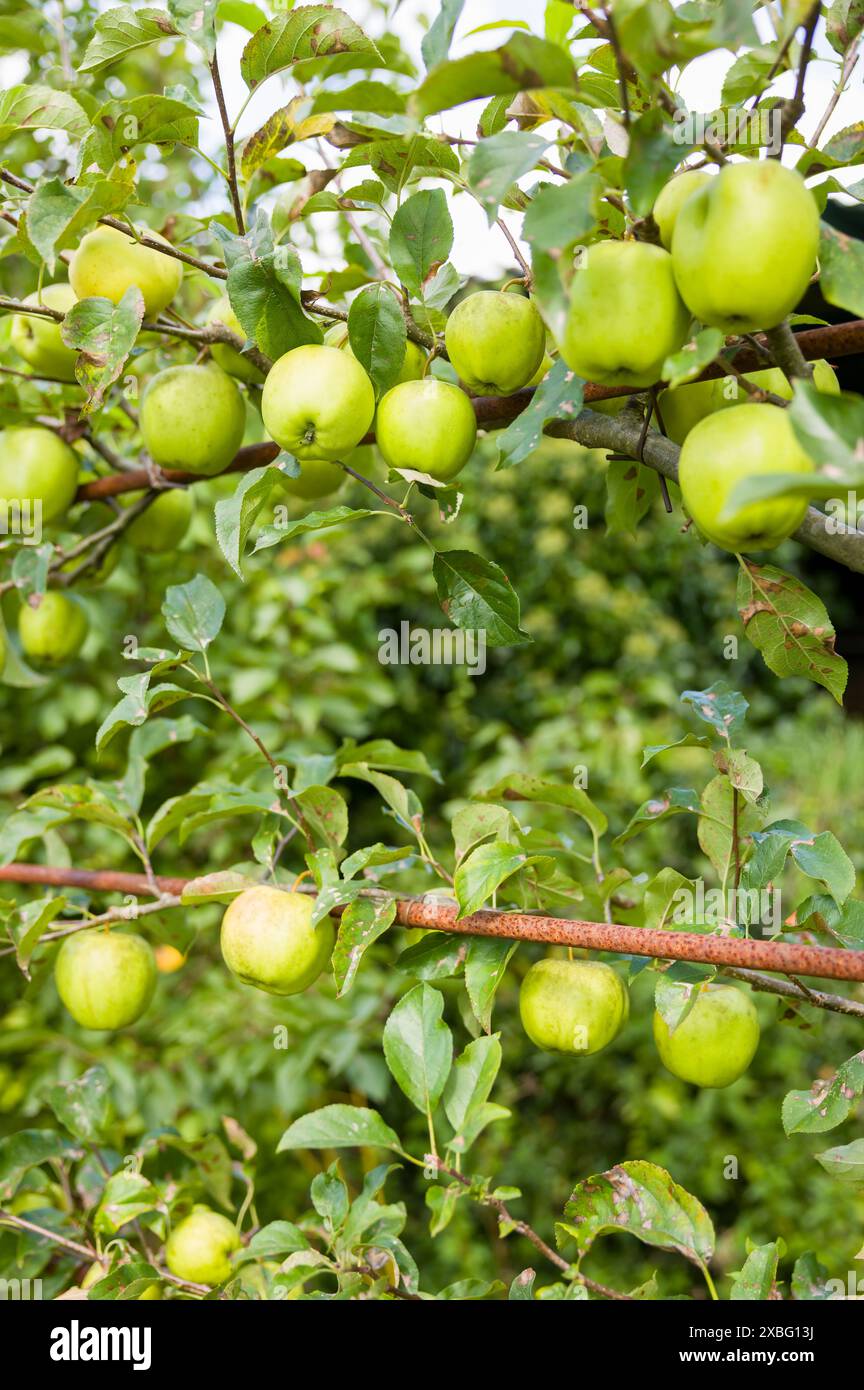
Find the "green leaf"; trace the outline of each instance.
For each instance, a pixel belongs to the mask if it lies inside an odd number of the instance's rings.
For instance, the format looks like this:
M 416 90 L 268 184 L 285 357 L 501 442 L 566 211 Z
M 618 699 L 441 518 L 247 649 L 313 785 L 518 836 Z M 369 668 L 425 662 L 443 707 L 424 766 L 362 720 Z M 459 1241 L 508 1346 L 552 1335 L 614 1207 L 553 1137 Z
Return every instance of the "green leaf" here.
M 17 909 L 22 933 L 14 932 L 15 940 L 16 958 L 20 968 L 25 969 L 29 965 L 30 959 L 45 930 L 62 912 L 66 905 L 66 899 L 60 895 L 26 903 Z
M 659 476 L 653 470 L 632 460 L 613 459 L 608 462 L 606 474 L 607 497 L 604 514 L 607 536 L 626 532 L 636 534 L 639 523 L 648 512 L 660 494 Z
M 445 140 L 429 133 L 377 140 L 355 146 L 343 162 L 342 170 L 368 165 L 389 192 L 400 194 L 411 177 L 425 173 L 431 177 L 459 173 L 460 161 L 454 150 Z
M 689 704 L 697 715 L 727 741 L 741 730 L 749 705 L 745 697 L 730 687 L 726 681 L 720 680 L 703 690 L 684 690 L 680 697 L 682 703 Z
M 845 486 L 844 473 L 852 490 L 861 486 L 862 480 L 861 440 L 864 435 L 864 402 L 859 394 L 845 393 L 835 397 L 817 391 L 813 383 L 797 381 L 787 414 L 797 439 L 819 468 L 831 471 L 827 479 L 832 490 L 825 495 L 836 496 Z
M 517 773 L 506 774 L 488 790 L 477 794 L 477 799 L 484 801 L 526 801 L 562 807 L 573 811 L 585 820 L 595 833 L 602 836 L 608 827 L 607 818 L 582 789 L 568 783 L 558 783 L 527 773 Z
M 546 425 L 553 419 L 574 420 L 582 409 L 584 382 L 559 358 L 536 389 L 530 403 L 498 437 L 499 467 L 510 467 L 521 462 L 533 453 L 539 443 Z
M 366 286 L 351 302 L 348 321 L 349 339 L 352 351 L 371 379 L 378 399 L 396 382 L 403 366 L 407 338 L 405 319 L 392 288 L 382 283 Z
M 739 571 L 737 591 L 737 606 L 747 637 L 762 654 L 768 668 L 779 676 L 804 676 L 829 690 L 840 704 L 849 672 L 846 662 L 834 649 L 835 631 L 824 605 L 818 597 L 796 578 L 770 565 L 758 566 L 746 558 Z
M 120 376 L 139 332 L 145 311 L 144 300 L 140 289 L 130 285 L 117 305 L 107 298 L 96 297 L 79 300 L 67 313 L 60 330 L 63 343 L 79 352 L 76 368 L 76 377 L 87 393 L 87 402 L 81 413 L 86 416 L 103 405 L 106 391 Z
M 604 1233 L 626 1231 L 647 1245 L 679 1253 L 698 1266 L 703 1266 L 711 1259 L 714 1248 L 714 1230 L 708 1214 L 700 1202 L 672 1179 L 666 1170 L 647 1161 L 637 1160 L 622 1163 L 577 1185 L 565 1207 L 566 1224 L 558 1228 L 575 1240 L 581 1256 L 587 1253 L 598 1236 Z
M 519 600 L 503 571 L 494 563 L 469 551 L 437 551 L 433 563 L 433 573 L 441 606 L 448 619 L 457 627 L 483 634 L 489 646 L 513 646 L 531 642 L 530 638 L 519 626 Z
M 455 29 L 463 10 L 465 0 L 440 0 L 438 13 L 421 41 L 421 51 L 425 65 L 428 70 L 447 60 Z
M 177 35 L 178 31 L 164 10 L 152 8 L 136 8 L 131 5 L 123 5 L 96 16 L 94 24 L 95 35 L 90 41 L 78 70 L 83 73 L 94 72 L 113 63 L 129 53 L 163 39 Z
M 194 579 L 183 585 L 171 586 L 167 589 L 161 610 L 169 633 L 183 648 L 193 652 L 204 652 L 221 630 L 226 611 L 224 598 L 214 584 L 205 576 L 198 574 Z
M 420 980 L 431 981 L 453 977 L 458 974 L 464 962 L 469 944 L 467 939 L 447 934 L 429 933 L 415 945 L 402 952 L 395 963 L 395 969 L 402 973 L 410 975 Z
M 674 388 L 699 376 L 715 359 L 724 346 L 724 337 L 721 331 L 715 328 L 707 328 L 701 330 L 677 352 L 666 358 L 661 371 L 662 378 L 668 382 L 670 388 Z
M 779 1242 L 775 1241 L 751 1250 L 742 1269 L 730 1275 L 734 1282 L 730 1297 L 734 1301 L 765 1301 L 771 1299 L 774 1294 L 779 1261 L 781 1251 Z
M 309 1248 L 309 1242 L 297 1226 L 288 1221 L 276 1220 L 265 1225 L 251 1237 L 246 1248 L 249 1254 L 264 1259 L 277 1258 Z
M 491 937 L 477 937 L 470 940 L 466 957 L 465 968 L 466 987 L 473 1013 L 484 1032 L 490 1032 L 493 1006 L 495 995 L 504 977 L 507 965 L 518 946 L 517 942 Z
M 837 231 L 821 223 L 819 252 L 820 272 L 819 286 L 823 296 L 827 302 L 856 316 L 864 316 L 864 244 L 847 234 Z
M 112 1237 L 126 1225 L 147 1213 L 157 1209 L 161 1200 L 157 1189 L 141 1173 L 122 1171 L 113 1174 L 105 1184 L 97 1210 L 93 1219 L 93 1227 L 98 1234 Z
M 416 986 L 403 997 L 391 1012 L 383 1031 L 383 1049 L 386 1062 L 399 1087 L 421 1113 L 430 1114 L 438 1104 L 451 1069 L 453 1046 L 452 1033 L 442 1018 L 444 1001 L 441 993 L 424 982 Z
M 0 139 L 7 141 L 20 130 L 50 129 L 64 131 L 73 140 L 82 138 L 90 128 L 90 122 L 83 108 L 70 94 L 37 84 L 25 84 L 9 87 L 0 93 Z
M 386 931 L 395 919 L 396 903 L 392 899 L 379 902 L 358 898 L 348 906 L 342 915 L 333 955 L 333 968 L 338 997 L 345 994 L 352 985 L 364 953 L 371 944 Z
M 721 775 L 712 779 L 703 790 L 697 827 L 697 834 L 700 847 L 712 864 L 722 883 L 726 883 L 735 855 L 735 826 L 740 841 L 762 825 L 764 819 L 760 809 L 748 802 L 738 802 L 736 820 L 735 793 L 732 785 L 726 776 Z
M 376 46 L 345 12 L 329 5 L 312 5 L 295 8 L 292 13 L 280 13 L 256 32 L 245 47 L 240 62 L 241 75 L 249 88 L 253 89 L 267 77 L 306 59 L 335 59 L 345 54 L 365 54 L 383 60 Z
M 524 218 L 523 235 L 534 253 L 541 251 L 557 257 L 569 246 L 590 236 L 597 224 L 599 208 L 599 197 L 603 190 L 603 180 L 593 170 L 574 174 L 567 182 L 543 185 L 533 196 Z
M 623 170 L 624 186 L 630 203 L 637 216 L 644 217 L 650 213 L 661 190 L 687 151 L 687 147 L 674 138 L 672 125 L 659 109 L 653 107 L 630 124 L 628 151 Z
M 832 1297 L 832 1290 L 827 1287 L 829 1276 L 828 1271 L 812 1252 L 807 1252 L 795 1262 L 791 1282 L 792 1298 L 797 1301 L 822 1301 Z
M 404 201 L 394 215 L 390 230 L 389 247 L 391 264 L 402 282 L 412 295 L 419 295 L 428 277 L 441 265 L 446 262 L 453 244 L 453 226 L 444 191 L 440 189 L 418 191 Z
M 836 1147 L 815 1155 L 816 1159 L 829 1174 L 843 1181 L 864 1186 L 864 1140 L 860 1139 L 840 1147 Z
M 216 48 L 216 22 L 217 0 L 168 0 L 168 10 L 178 30 L 203 53 L 208 62 L 212 61 Z
M 13 1196 L 20 1180 L 31 1168 L 53 1160 L 67 1161 L 80 1158 L 82 1154 L 81 1147 L 55 1130 L 43 1129 L 21 1130 L 0 1140 L 0 1201 L 4 1202 Z
M 294 521 L 260 528 L 252 553 L 280 544 L 294 537 L 340 524 L 366 518 L 374 513 L 368 509 L 355 509 L 345 506 L 335 506 L 322 511 L 312 511 Z
M 548 138 L 527 132 L 505 130 L 480 142 L 475 148 L 468 162 L 467 175 L 470 187 L 486 213 L 490 227 L 495 220 L 500 206 L 517 180 L 535 167 L 550 143 Z
M 687 812 L 698 814 L 700 809 L 699 798 L 693 789 L 669 788 L 658 796 L 650 798 L 640 806 L 623 832 L 618 835 L 613 842 L 616 846 L 622 844 L 643 830 L 645 826 Z
M 455 1139 L 451 1147 L 459 1147 L 458 1142 L 460 1132 L 487 1101 L 501 1065 L 502 1055 L 500 1034 L 478 1037 L 468 1044 L 454 1063 L 443 1094 L 443 1102 L 445 1113 L 454 1131 Z
M 480 909 L 506 880 L 516 873 L 540 861 L 542 856 L 529 856 L 521 847 L 504 842 L 497 841 L 477 846 L 460 864 L 456 871 L 454 883 L 461 918 L 469 916 Z
M 782 1106 L 782 1120 L 786 1134 L 826 1132 L 838 1126 L 849 1116 L 864 1091 L 864 1050 L 846 1060 L 830 1080 L 819 1078 L 808 1091 L 791 1091 L 785 1096 Z
M 343 1104 L 331 1104 L 309 1113 L 294 1121 L 283 1134 L 277 1147 L 277 1152 L 302 1148 L 337 1148 L 380 1147 L 403 1153 L 398 1137 L 375 1110 Z
M 69 1082 L 56 1084 L 48 1089 L 46 1098 L 60 1123 L 76 1138 L 86 1143 L 98 1142 L 103 1136 L 112 1116 L 109 1076 L 103 1066 L 97 1065 L 90 1068 L 77 1079 Z
M 454 61 L 442 60 L 428 74 L 415 95 L 412 105 L 421 118 L 474 99 L 548 87 L 576 89 L 575 67 L 567 54 L 555 44 L 529 34 L 515 33 L 497 50 L 475 52 Z
M 217 500 L 215 507 L 215 527 L 217 540 L 224 556 L 235 573 L 242 579 L 241 561 L 249 533 L 262 508 L 271 496 L 278 471 L 268 466 L 263 468 L 255 469 L 242 476 L 232 496 Z
M 347 838 L 348 828 L 348 811 L 344 797 L 332 787 L 320 785 L 312 785 L 305 788 L 295 796 L 295 803 L 300 806 L 307 824 L 316 840 L 331 848 L 339 848 Z

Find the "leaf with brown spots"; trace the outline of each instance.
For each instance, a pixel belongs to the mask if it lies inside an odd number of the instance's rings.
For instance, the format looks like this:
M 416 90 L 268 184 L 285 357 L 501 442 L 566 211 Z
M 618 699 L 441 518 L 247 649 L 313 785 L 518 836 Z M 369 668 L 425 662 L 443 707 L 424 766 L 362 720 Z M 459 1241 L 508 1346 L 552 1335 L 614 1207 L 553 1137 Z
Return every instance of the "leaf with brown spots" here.
M 648 1245 L 680 1253 L 700 1267 L 711 1259 L 714 1249 L 714 1229 L 708 1213 L 699 1201 L 674 1181 L 665 1169 L 646 1161 L 628 1161 L 578 1184 L 565 1207 L 566 1222 L 558 1224 L 556 1231 L 559 1247 L 570 1236 L 576 1241 L 580 1258 L 588 1252 L 597 1236 L 606 1232 L 626 1231 Z
M 325 59 L 348 53 L 378 54 L 377 46 L 344 11 L 329 5 L 309 5 L 277 16 L 253 35 L 246 46 L 241 59 L 241 74 L 251 90 L 267 77 L 305 59 Z
M 782 1107 L 782 1120 L 786 1134 L 826 1132 L 841 1124 L 849 1115 L 864 1090 L 864 1050 L 847 1060 L 830 1080 L 817 1079 L 809 1091 L 791 1091 L 785 1096 Z
M 744 560 L 739 577 L 737 595 L 738 610 L 748 638 L 761 653 L 769 669 L 779 676 L 803 676 L 823 686 L 841 703 L 847 680 L 847 663 L 834 651 L 835 631 L 822 601 L 797 579 L 772 566 L 760 566 Z

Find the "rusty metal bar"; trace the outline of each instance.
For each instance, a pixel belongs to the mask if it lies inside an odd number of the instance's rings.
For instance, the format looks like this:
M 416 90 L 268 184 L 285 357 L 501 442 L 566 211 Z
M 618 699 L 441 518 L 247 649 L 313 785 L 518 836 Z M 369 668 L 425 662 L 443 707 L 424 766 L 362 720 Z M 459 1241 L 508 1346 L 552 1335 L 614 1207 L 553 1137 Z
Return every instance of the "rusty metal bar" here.
M 753 940 L 507 912 L 481 911 L 459 920 L 456 904 L 406 898 L 397 900 L 396 918 L 403 926 L 460 934 L 523 940 L 646 957 L 766 970 L 788 975 L 864 982 L 864 952 L 787 942 Z M 0 881 L 87 888 L 93 891 L 116 892 L 152 897 L 152 888 L 144 874 L 58 868 L 31 864 L 11 864 L 0 868 Z M 157 878 L 156 884 L 160 891 L 179 895 L 188 880 L 176 878 Z

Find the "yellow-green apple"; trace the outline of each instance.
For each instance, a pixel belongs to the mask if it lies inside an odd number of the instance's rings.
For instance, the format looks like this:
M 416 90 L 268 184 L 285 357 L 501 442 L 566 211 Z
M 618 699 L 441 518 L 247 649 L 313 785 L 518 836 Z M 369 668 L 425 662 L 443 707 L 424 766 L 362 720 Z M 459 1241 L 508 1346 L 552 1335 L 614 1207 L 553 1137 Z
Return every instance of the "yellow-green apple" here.
M 401 368 L 393 384 L 399 384 L 405 381 L 422 379 L 426 367 L 427 355 L 421 347 L 411 339 L 407 339 Z M 326 331 L 324 337 L 325 344 L 347 351 L 354 355 L 350 343 L 347 323 L 337 322 Z
M 85 641 L 89 627 L 87 612 L 77 600 L 58 590 L 48 590 L 41 595 L 35 606 L 29 601 L 21 607 L 18 622 L 18 631 L 24 653 L 37 664 L 46 665 L 61 665 L 75 657 Z
M 747 504 L 728 519 L 725 514 L 734 486 L 745 479 L 773 474 L 813 472 L 814 464 L 797 441 L 784 409 L 767 403 L 740 405 L 705 417 L 688 432 L 679 457 L 679 478 L 684 506 L 702 534 L 722 548 L 736 553 L 770 549 L 792 534 L 803 520 L 807 510 L 807 497 L 783 495 Z
M 683 1080 L 704 1088 L 721 1088 L 731 1085 L 747 1070 L 759 1045 L 760 1029 L 757 1012 L 749 996 L 734 987 L 709 984 L 699 987 L 696 1003 L 674 1030 L 670 1030 L 659 1011 L 654 1012 L 653 1029 L 655 1041 L 663 1065 L 673 1074 Z
M 235 382 L 215 362 L 200 365 L 184 365 L 166 368 L 151 379 L 143 393 L 140 414 L 140 428 L 145 445 L 153 461 L 162 467 L 208 476 L 222 472 L 234 457 L 243 439 L 246 417 L 244 400 Z
M 326 344 L 302 346 L 291 350 L 278 359 L 267 376 L 262 394 L 261 409 L 266 430 L 278 444 L 301 460 L 321 459 L 333 461 L 341 458 L 357 445 L 370 428 L 375 411 L 375 397 L 371 380 L 354 356 Z
M 78 484 L 79 460 L 74 451 L 52 431 L 40 426 L 13 426 L 0 433 L 0 506 L 9 512 L 27 502 L 31 510 L 31 518 L 35 519 L 35 505 L 40 505 L 42 524 L 56 520 L 63 516 L 74 499 Z
M 280 474 L 279 482 L 282 489 L 289 494 L 304 500 L 315 500 L 332 494 L 338 490 L 346 480 L 347 476 L 343 469 L 337 464 L 324 460 L 308 459 L 300 465 L 301 470 L 299 476 L 291 477 L 284 473 Z
M 249 383 L 261 383 L 264 379 L 264 374 L 248 358 L 227 344 L 213 344 L 210 349 L 212 357 L 226 372 L 240 380 Z M 246 343 L 247 336 L 226 295 L 216 300 L 208 312 L 206 321 L 209 326 L 219 322 Z
M 474 410 L 468 397 L 459 387 L 431 377 L 399 384 L 386 393 L 379 403 L 376 426 L 377 444 L 385 460 L 391 467 L 422 472 L 442 482 L 449 482 L 459 473 L 473 452 L 477 431 Z
M 83 1027 L 94 1030 L 116 1030 L 132 1024 L 144 1013 L 152 998 L 156 981 L 156 968 L 152 950 L 148 942 L 138 934 L 95 929 L 76 933 L 64 939 L 55 962 L 55 980 L 61 1000 L 72 1017 Z
M 519 999 L 520 1017 L 525 1031 L 535 1045 L 547 1051 L 588 1055 L 598 1052 L 616 1037 L 629 1016 L 629 994 L 620 977 L 612 967 L 600 962 L 548 958 L 533 964 L 523 979 Z
M 244 890 L 227 908 L 221 925 L 221 948 L 224 960 L 233 974 L 243 981 L 271 994 L 290 995 L 306 989 L 319 975 L 329 960 L 334 945 L 334 930 L 329 916 L 313 927 L 312 920 L 314 901 L 311 896 L 285 891 L 265 884 Z
M 819 239 L 819 219 L 816 204 L 800 175 L 772 158 L 729 164 L 683 204 L 677 218 L 671 246 L 675 278 L 680 293 L 692 314 L 703 323 L 720 328 L 727 336 L 777 326 L 798 304 L 814 271 Z
M 603 385 L 650 386 L 659 380 L 665 358 L 679 349 L 685 340 L 691 318 L 676 289 L 670 254 L 660 247 L 638 241 L 603 241 L 587 247 L 582 264 L 573 274 L 568 317 L 561 352 L 568 366 L 586 380 Z
M 11 336 L 12 345 L 19 356 L 31 366 L 35 374 L 70 382 L 76 381 L 74 369 L 78 352 L 66 346 L 61 337 L 59 321 L 26 314 L 20 314 L 13 317 Z M 36 292 L 26 297 L 23 303 L 43 306 L 66 314 L 78 300 L 74 291 L 67 282 L 44 286 L 40 294 Z
M 69 268 L 69 279 L 76 296 L 81 299 L 93 296 L 105 297 L 117 305 L 128 288 L 136 285 L 143 295 L 146 317 L 151 318 L 166 308 L 180 289 L 183 272 L 182 263 L 174 257 L 143 245 L 129 233 L 107 226 L 99 225 L 84 237 L 74 254 Z M 147 229 L 139 229 L 149 237 L 170 246 L 165 238 Z
M 653 208 L 653 217 L 659 231 L 662 245 L 668 250 L 671 248 L 672 238 L 678 214 L 684 202 L 694 193 L 708 182 L 712 176 L 706 170 L 686 170 L 669 180 L 658 195 Z
M 695 382 L 662 392 L 658 400 L 666 434 L 680 445 L 696 423 L 711 413 L 748 402 L 748 395 L 733 375 L 704 382 Z M 746 373 L 746 379 L 764 391 L 788 400 L 792 399 L 793 389 L 781 368 L 769 368 Z M 814 361 L 814 383 L 818 391 L 827 394 L 839 394 L 840 388 L 836 373 L 825 360 Z
M 147 553 L 159 553 L 175 549 L 180 543 L 188 530 L 194 507 L 190 489 L 175 487 L 161 492 L 145 511 L 132 521 L 124 534 L 134 548 Z M 130 494 L 130 500 L 135 501 L 141 494 Z
M 519 293 L 496 291 L 479 291 L 464 298 L 448 317 L 445 332 L 445 342 L 450 361 L 463 384 L 474 394 L 508 396 L 527 384 L 541 365 L 546 348 L 545 326 L 532 299 Z
M 241 1240 L 233 1223 L 227 1218 L 204 1205 L 196 1205 L 188 1216 L 179 1222 L 167 1240 L 165 1248 L 165 1262 L 170 1272 L 184 1281 L 214 1286 L 224 1283 L 232 1273 L 230 1255 L 241 1248 Z

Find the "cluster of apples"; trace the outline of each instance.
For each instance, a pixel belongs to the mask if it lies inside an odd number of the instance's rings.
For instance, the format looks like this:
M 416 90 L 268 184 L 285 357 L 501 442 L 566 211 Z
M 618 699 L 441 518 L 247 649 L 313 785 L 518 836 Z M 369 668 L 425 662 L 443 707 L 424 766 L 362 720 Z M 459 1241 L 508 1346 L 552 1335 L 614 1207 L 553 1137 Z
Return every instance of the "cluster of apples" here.
M 533 1043 L 544 1050 L 564 1054 L 592 1055 L 607 1046 L 619 1033 L 629 1017 L 629 994 L 619 974 L 606 963 L 548 958 L 535 963 L 526 973 L 520 991 L 520 1015 L 525 1031 Z M 704 984 L 696 988 L 694 1004 L 673 1030 L 657 1009 L 652 1022 L 655 1042 L 663 1065 L 678 1078 L 702 1088 L 723 1088 L 735 1082 L 748 1068 L 759 1044 L 760 1030 L 757 1012 L 749 996 L 732 986 Z
M 662 246 L 634 241 L 607 241 L 588 247 L 574 277 L 567 327 L 560 348 L 565 361 L 582 376 L 599 384 L 647 387 L 659 381 L 666 357 L 680 350 L 690 331 L 691 318 L 734 336 L 779 326 L 800 300 L 815 269 L 819 231 L 817 207 L 799 174 L 768 158 L 727 165 L 715 177 L 702 170 L 683 171 L 666 185 L 653 208 Z M 728 515 L 729 496 L 740 479 L 771 473 L 808 473 L 814 468 L 781 409 L 767 403 L 737 405 L 732 378 L 686 386 L 660 395 L 660 414 L 671 437 L 683 445 L 678 471 L 684 505 L 702 533 L 722 548 L 734 551 L 770 549 L 797 529 L 806 513 L 807 499 L 787 495 L 748 505 Z M 750 373 L 754 385 L 789 399 L 793 393 L 782 371 Z M 837 393 L 837 379 L 826 362 L 816 367 L 815 384 L 819 390 Z

